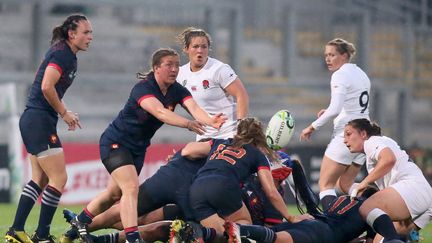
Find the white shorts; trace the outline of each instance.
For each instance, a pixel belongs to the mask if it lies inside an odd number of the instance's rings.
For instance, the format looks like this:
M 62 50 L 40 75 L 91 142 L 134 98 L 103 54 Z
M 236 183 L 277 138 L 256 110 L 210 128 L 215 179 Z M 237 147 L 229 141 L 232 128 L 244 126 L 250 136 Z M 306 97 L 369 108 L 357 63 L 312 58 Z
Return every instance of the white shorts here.
M 399 181 L 394 184 L 390 185 L 390 187 L 394 188 L 401 196 L 407 206 L 408 209 L 415 224 L 420 228 L 424 228 L 428 223 L 432 221 L 432 189 L 431 187 L 424 177 L 417 177 Z
M 365 162 L 365 155 L 362 153 L 351 153 L 343 141 L 344 141 L 343 133 L 339 135 L 334 136 L 328 145 L 325 151 L 325 156 L 335 161 L 340 164 L 349 165 L 353 162 L 359 165 L 363 165 Z

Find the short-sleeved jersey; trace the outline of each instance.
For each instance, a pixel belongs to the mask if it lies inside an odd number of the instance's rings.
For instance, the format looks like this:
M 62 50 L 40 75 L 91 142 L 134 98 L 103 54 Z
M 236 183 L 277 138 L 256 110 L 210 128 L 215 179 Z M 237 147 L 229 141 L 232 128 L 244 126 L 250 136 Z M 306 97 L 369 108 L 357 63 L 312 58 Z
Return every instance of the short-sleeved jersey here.
M 45 71 L 48 66 L 57 69 L 61 75 L 58 81 L 55 86 L 59 99 L 62 99 L 65 93 L 68 88 L 72 83 L 76 75 L 77 67 L 77 60 L 76 56 L 72 51 L 68 44 L 64 41 L 60 41 L 49 48 L 43 60 L 38 69 L 33 83 L 30 90 L 26 107 L 47 110 L 55 113 L 55 111 L 47 101 L 44 96 L 42 92 L 41 86 Z
M 325 212 L 323 218 L 317 218 L 323 221 L 329 225 L 333 232 L 332 237 L 333 235 L 334 241 L 332 242 L 348 242 L 360 236 L 363 232 L 367 231 L 369 235 L 374 235 L 373 231 L 367 223 L 362 218 L 359 212 L 359 208 L 366 199 L 361 197 L 355 198 L 351 200 L 350 196 L 341 196 L 331 203 L 332 206 Z M 316 218 L 318 217 L 314 215 Z
M 118 115 L 105 131 L 105 135 L 114 140 L 130 148 L 140 149 L 145 148 L 150 145 L 150 140 L 158 129 L 163 125 L 163 122 L 159 120 L 141 107 L 139 103 L 148 98 L 153 97 L 159 100 L 163 105 L 167 109 L 174 111 L 176 104 L 182 104 L 186 100 L 192 97 L 189 91 L 176 82 L 169 87 L 166 94 L 163 95 L 153 75 L 151 75 L 146 79 L 142 80 L 135 85 L 132 89 L 129 97 L 124 107 L 119 113 Z
M 177 79 L 178 82 L 188 89 L 199 106 L 211 115 L 223 112 L 228 118 L 219 131 L 217 129 L 207 126 L 205 135 L 197 135 L 197 140 L 204 138 L 220 138 L 224 139 L 232 137 L 235 133 L 237 123 L 236 122 L 237 118 L 236 114 L 237 108 L 237 104 L 235 98 L 227 94 L 224 89 L 234 81 L 238 77 L 234 71 L 229 65 L 209 57 L 206 63 L 202 69 L 196 72 L 191 72 L 190 63 L 181 66 Z
M 265 155 L 257 148 L 253 145 L 247 144 L 239 148 L 235 148 L 231 146 L 232 142 L 232 139 L 225 140 L 219 139 L 212 140 L 213 141 L 210 153 L 206 163 L 198 172 L 198 177 L 214 174 L 221 174 L 231 178 L 240 183 L 245 181 L 250 175 L 255 173 L 261 169 L 270 169 L 269 161 Z
M 331 93 L 332 97 L 341 95 L 344 97 L 343 104 L 343 108 L 334 120 L 334 135 L 343 132 L 345 126 L 349 121 L 360 118 L 364 118 L 369 119 L 369 109 L 370 81 L 367 75 L 357 65 L 350 63 L 346 63 L 333 73 L 331 79 Z M 322 126 L 326 123 L 328 118 L 322 116 L 312 123 L 313 127 L 318 128 Z
M 397 182 L 402 179 L 416 179 L 424 177 L 421 171 L 409 158 L 408 154 L 403 150 L 399 146 L 394 140 L 385 136 L 372 136 L 364 142 L 364 151 L 366 155 L 366 168 L 369 173 L 374 169 L 378 161 L 379 155 L 381 151 L 385 148 L 389 148 L 394 154 L 396 158 L 396 162 L 392 169 L 383 177 L 379 179 L 375 182 L 379 189 L 381 190 Z

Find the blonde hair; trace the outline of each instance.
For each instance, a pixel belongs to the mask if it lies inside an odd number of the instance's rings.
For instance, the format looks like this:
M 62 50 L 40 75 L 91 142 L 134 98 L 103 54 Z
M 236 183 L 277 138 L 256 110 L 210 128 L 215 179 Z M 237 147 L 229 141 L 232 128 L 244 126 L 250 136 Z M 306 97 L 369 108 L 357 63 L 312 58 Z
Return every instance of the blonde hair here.
M 339 38 L 335 38 L 327 43 L 326 45 L 329 46 L 335 46 L 338 53 L 342 54 L 346 54 L 348 55 L 348 59 L 350 60 L 354 57 L 356 53 L 356 49 L 353 43 L 351 43 L 343 39 Z

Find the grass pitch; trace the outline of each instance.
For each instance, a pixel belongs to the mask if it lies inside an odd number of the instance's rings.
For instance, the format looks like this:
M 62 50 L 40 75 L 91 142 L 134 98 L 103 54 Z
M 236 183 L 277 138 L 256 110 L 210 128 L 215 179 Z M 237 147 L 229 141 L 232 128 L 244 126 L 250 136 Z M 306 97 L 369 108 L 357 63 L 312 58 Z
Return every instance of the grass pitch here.
M 51 234 L 58 238 L 67 230 L 69 229 L 69 224 L 65 222 L 62 212 L 63 208 L 67 208 L 77 213 L 81 211 L 84 205 L 70 206 L 60 205 L 54 217 L 51 227 Z M 2 203 L 4 204 L 0 204 L 0 236 L 2 241 L 5 234 L 9 227 L 12 225 L 16 209 L 16 204 L 6 204 Z M 40 209 L 40 205 L 36 205 L 31 212 L 28 218 L 25 229 L 28 234 L 32 235 L 35 230 L 37 226 L 38 221 L 38 217 Z M 420 231 L 421 243 L 432 243 L 432 224 L 429 224 L 426 228 Z M 289 211 L 294 214 L 298 212 L 295 206 L 289 206 Z M 109 230 L 97 231 L 102 233 L 109 231 Z

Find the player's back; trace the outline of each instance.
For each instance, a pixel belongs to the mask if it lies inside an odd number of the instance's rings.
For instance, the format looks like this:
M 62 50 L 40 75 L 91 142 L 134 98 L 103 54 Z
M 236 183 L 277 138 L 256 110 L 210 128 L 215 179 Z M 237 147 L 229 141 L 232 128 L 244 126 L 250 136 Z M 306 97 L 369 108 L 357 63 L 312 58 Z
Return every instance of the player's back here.
M 221 139 L 215 139 L 208 157 L 206 164 L 198 171 L 199 176 L 212 175 L 217 174 L 230 177 L 242 183 L 245 180 L 252 174 L 257 172 L 259 168 L 263 167 L 270 168 L 268 160 L 264 154 L 256 147 L 250 144 L 246 144 L 238 148 L 231 146 L 232 142 L 232 139 L 225 140 Z
M 348 242 L 353 239 L 356 238 L 364 232 L 371 229 L 367 224 L 362 218 L 359 212 L 359 209 L 365 199 L 363 198 L 356 198 L 352 199 L 348 196 L 339 196 L 332 204 L 332 206 L 328 210 L 324 212 L 324 217 L 322 220 L 327 222 L 332 229 L 334 233 L 334 242 Z

